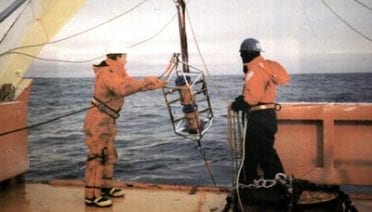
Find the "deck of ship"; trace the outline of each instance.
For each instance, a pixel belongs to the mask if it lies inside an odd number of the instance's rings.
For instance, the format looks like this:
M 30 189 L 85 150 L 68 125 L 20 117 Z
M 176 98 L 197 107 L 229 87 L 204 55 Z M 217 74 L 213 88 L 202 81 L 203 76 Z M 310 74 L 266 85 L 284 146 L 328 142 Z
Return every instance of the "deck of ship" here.
M 125 198 L 113 198 L 113 207 L 105 208 L 98 208 L 85 206 L 84 201 L 84 188 L 81 181 L 77 180 L 55 180 L 48 183 L 37 183 L 15 184 L 11 188 L 0 190 L 0 195 L 3 199 L 0 202 L 0 211 L 8 212 L 40 212 L 49 211 L 53 212 L 80 211 L 124 211 L 128 212 L 135 211 L 161 212 L 170 211 L 186 212 L 193 211 L 222 211 L 225 204 L 225 199 L 228 192 L 222 188 L 210 187 L 197 187 L 147 184 L 120 184 L 124 188 L 126 192 Z
M 123 187 L 126 192 L 125 198 L 119 198 L 113 199 L 113 206 L 108 208 L 98 208 L 85 206 L 84 201 L 84 189 L 82 180 L 53 180 L 47 183 L 33 183 L 17 184 L 13 185 L 9 188 L 0 190 L 0 196 L 3 198 L 0 202 L 0 211 L 13 212 L 43 212 L 49 211 L 53 212 L 80 211 L 87 211 L 91 212 L 100 211 L 124 211 L 129 212 L 134 211 L 163 212 L 171 211 L 186 212 L 194 212 L 198 211 L 205 212 L 222 211 L 225 205 L 225 199 L 228 192 L 228 188 L 214 187 L 199 187 L 151 184 L 127 183 L 122 183 L 118 182 L 118 186 Z M 372 200 L 370 195 L 364 195 L 350 194 L 354 204 L 360 212 L 365 212 L 372 211 Z

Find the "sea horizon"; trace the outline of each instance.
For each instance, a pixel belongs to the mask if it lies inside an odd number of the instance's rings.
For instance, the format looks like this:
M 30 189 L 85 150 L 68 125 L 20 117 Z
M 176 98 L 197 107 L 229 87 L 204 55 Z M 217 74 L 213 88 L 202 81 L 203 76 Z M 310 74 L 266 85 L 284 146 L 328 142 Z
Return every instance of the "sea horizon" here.
M 372 74 L 372 71 L 368 72 L 352 72 L 348 73 L 342 72 L 338 72 L 326 73 L 328 72 L 322 73 L 290 73 L 291 76 L 298 75 L 344 75 L 363 74 Z M 51 78 L 49 79 L 59 78 L 63 79 L 64 78 L 68 79 L 71 78 L 91 79 L 95 77 L 95 76 L 91 75 L 93 76 L 27 76 L 24 78 L 33 79 L 42 78 L 46 79 Z M 203 74 L 208 77 L 210 76 L 214 77 L 214 76 L 218 77 L 219 76 L 243 76 L 243 73 L 239 74 L 216 74 L 210 75 L 206 73 Z M 130 75 L 133 77 L 138 78 L 145 77 L 148 75 Z

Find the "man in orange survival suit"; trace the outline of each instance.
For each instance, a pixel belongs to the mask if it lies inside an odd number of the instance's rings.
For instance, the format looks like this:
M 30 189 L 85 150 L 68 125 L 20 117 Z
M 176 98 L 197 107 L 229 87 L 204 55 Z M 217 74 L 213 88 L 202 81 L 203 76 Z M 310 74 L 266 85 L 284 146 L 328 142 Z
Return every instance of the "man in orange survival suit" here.
M 139 91 L 143 91 L 157 89 L 164 86 L 165 82 L 160 80 L 156 77 L 147 77 L 141 80 L 134 79 L 128 75 L 125 67 L 126 61 L 126 54 L 119 51 L 111 51 L 107 56 L 106 60 L 97 65 L 92 65 L 96 76 L 94 88 L 94 94 L 91 104 L 96 106 L 89 110 L 86 116 L 84 124 L 84 129 L 86 136 L 86 143 L 88 147 L 88 156 L 86 164 L 85 177 L 85 201 L 86 205 L 101 207 L 112 206 L 112 201 L 107 197 L 124 197 L 123 189 L 115 188 L 111 185 L 114 169 L 114 165 L 117 159 L 116 148 L 115 150 L 114 141 L 116 134 L 116 128 L 115 119 L 119 117 L 119 112 L 124 103 L 124 97 Z
M 252 183 L 254 179 L 258 178 L 257 169 L 259 165 L 264 174 L 264 179 L 273 179 L 277 173 L 283 173 L 284 171 L 279 157 L 274 147 L 275 134 L 277 130 L 276 110 L 281 106 L 275 103 L 277 85 L 289 83 L 290 77 L 285 69 L 277 62 L 270 60 L 266 60 L 260 55 L 261 49 L 260 44 L 255 38 L 247 38 L 241 44 L 240 49 L 240 53 L 243 63 L 243 70 L 245 74 L 245 81 L 243 90 L 243 94 L 235 99 L 231 106 L 232 110 L 237 111 L 241 110 L 245 112 L 246 124 L 246 134 L 244 143 L 245 152 L 240 174 L 239 179 L 240 183 L 247 184 Z

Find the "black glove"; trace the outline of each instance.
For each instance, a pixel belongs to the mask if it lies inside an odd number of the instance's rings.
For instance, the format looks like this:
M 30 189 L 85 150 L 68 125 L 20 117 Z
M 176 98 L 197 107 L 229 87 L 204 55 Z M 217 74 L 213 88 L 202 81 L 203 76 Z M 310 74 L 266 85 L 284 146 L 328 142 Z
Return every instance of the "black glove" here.
M 240 95 L 241 96 L 236 97 L 234 102 L 232 102 L 231 107 L 232 110 L 236 112 L 241 111 L 248 111 L 249 109 L 249 104 L 247 104 L 244 100 L 244 96 Z

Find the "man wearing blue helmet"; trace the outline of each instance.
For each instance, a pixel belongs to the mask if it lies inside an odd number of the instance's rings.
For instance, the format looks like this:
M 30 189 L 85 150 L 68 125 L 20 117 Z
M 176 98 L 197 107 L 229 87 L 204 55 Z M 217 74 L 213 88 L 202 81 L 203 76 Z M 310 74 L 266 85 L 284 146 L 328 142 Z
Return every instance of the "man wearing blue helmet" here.
M 285 84 L 289 82 L 290 78 L 286 70 L 277 62 L 264 59 L 261 55 L 262 50 L 259 41 L 253 38 L 248 38 L 241 43 L 240 50 L 240 54 L 243 63 L 244 81 L 245 79 L 243 92 L 231 105 L 232 110 L 237 111 L 243 111 L 246 127 L 244 146 L 245 149 L 239 178 L 239 183 L 250 184 L 255 179 L 259 178 L 257 170 L 259 166 L 262 169 L 265 179 L 273 179 L 277 173 L 283 173 L 284 170 L 279 157 L 274 147 L 275 134 L 277 130 L 276 110 L 281 106 L 275 103 L 276 97 L 276 91 L 277 85 Z

